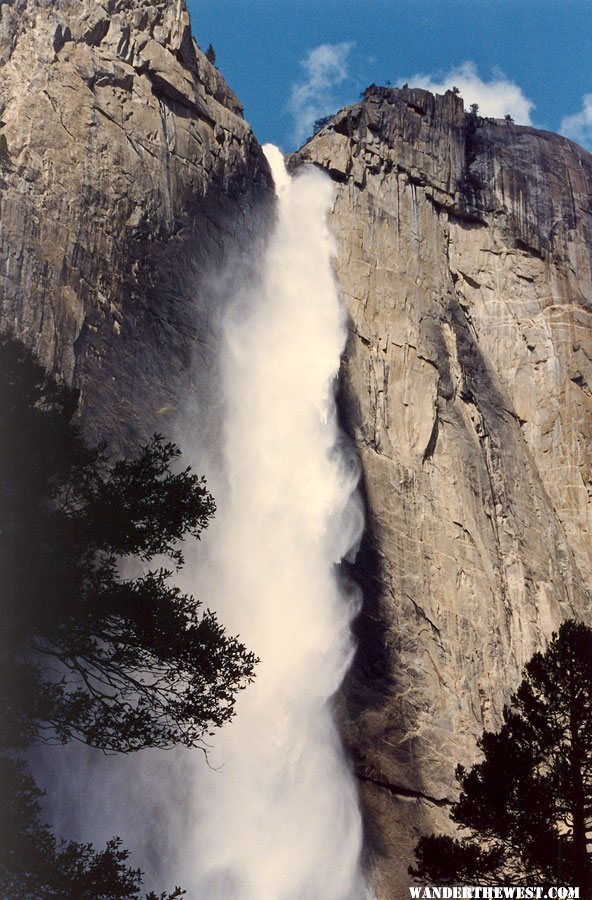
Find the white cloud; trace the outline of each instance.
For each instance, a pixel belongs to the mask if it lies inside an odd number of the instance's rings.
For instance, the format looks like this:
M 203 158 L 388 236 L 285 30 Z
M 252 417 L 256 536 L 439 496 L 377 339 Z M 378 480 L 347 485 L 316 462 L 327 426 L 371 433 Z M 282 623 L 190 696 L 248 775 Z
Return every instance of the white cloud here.
M 578 113 L 568 116 L 562 118 L 561 123 L 560 130 L 562 134 L 580 144 L 592 152 L 592 94 L 585 94 L 582 99 L 582 108 Z
M 315 120 L 324 115 L 335 111 L 335 101 L 333 89 L 348 78 L 348 58 L 354 43 L 341 43 L 337 44 L 324 44 L 311 49 L 301 64 L 305 72 L 305 80 L 293 85 L 288 108 L 294 119 L 293 140 L 298 146 L 310 134 Z
M 528 98 L 517 84 L 507 78 L 501 70 L 497 69 L 492 70 L 492 78 L 487 81 L 481 78 L 474 62 L 468 61 L 442 75 L 418 74 L 404 78 L 399 78 L 397 83 L 408 82 L 410 87 L 418 87 L 442 94 L 453 86 L 458 87 L 467 107 L 474 103 L 478 103 L 480 115 L 496 118 L 501 118 L 508 114 L 519 124 L 532 125 L 530 112 L 536 104 Z

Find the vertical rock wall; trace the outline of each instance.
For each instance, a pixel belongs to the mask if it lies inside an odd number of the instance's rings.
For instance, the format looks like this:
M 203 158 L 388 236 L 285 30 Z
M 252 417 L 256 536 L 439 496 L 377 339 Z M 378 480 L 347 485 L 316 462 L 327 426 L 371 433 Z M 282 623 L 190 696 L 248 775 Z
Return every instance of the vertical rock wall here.
M 158 428 L 167 430 L 195 348 L 203 348 L 208 335 L 208 282 L 214 280 L 223 260 L 246 251 L 264 230 L 274 196 L 267 164 L 232 92 L 194 43 L 184 0 L 9 0 L 0 5 L 0 185 L 0 329 L 14 332 L 34 350 L 48 368 L 81 390 L 81 411 L 90 437 L 107 434 L 121 446 Z
M 576 614 L 589 620 L 592 579 L 590 444 L 592 401 L 592 209 L 592 157 L 559 136 L 464 115 L 463 102 L 451 92 L 437 98 L 421 90 L 368 89 L 363 102 L 340 113 L 293 158 L 292 166 L 311 163 L 325 167 L 337 184 L 332 224 L 338 240 L 337 274 L 350 311 L 352 334 L 344 368 L 343 412 L 362 459 L 370 531 L 357 567 L 367 595 L 359 627 L 359 652 L 347 694 L 346 733 L 362 785 L 380 899 L 406 895 L 412 850 L 420 832 L 446 826 L 446 803 L 455 796 L 454 767 L 476 760 L 475 740 L 484 728 L 494 728 L 524 664 L 564 617 Z
M 325 167 L 338 185 L 332 222 L 339 248 L 336 266 L 353 327 L 344 368 L 343 413 L 362 460 L 370 526 L 357 568 L 367 597 L 359 625 L 359 653 L 348 687 L 344 726 L 361 782 L 380 898 L 407 895 L 407 867 L 419 831 L 446 826 L 446 805 L 454 793 L 454 766 L 475 760 L 475 740 L 484 727 L 494 727 L 525 662 L 566 615 L 588 615 L 592 580 L 590 434 L 592 407 L 591 157 L 573 144 L 545 132 L 467 117 L 457 96 L 434 97 L 422 91 L 372 89 L 362 103 L 343 111 L 293 158 L 293 165 L 312 163 Z M 217 278 L 228 259 L 252 254 L 268 223 L 274 198 L 267 165 L 233 95 L 192 39 L 182 0 L 9 0 L 0 4 L 0 328 L 21 337 L 51 370 L 81 391 L 81 413 L 90 437 L 108 434 L 120 447 L 170 425 L 196 349 L 208 365 Z

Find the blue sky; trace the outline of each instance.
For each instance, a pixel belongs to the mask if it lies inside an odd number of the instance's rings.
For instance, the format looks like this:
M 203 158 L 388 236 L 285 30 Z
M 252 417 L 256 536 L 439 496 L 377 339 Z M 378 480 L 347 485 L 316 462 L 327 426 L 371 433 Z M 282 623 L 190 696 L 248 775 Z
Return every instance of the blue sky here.
M 515 121 L 565 133 L 592 150 L 592 0 L 188 0 L 194 35 L 204 50 L 211 41 L 215 49 L 218 67 L 245 107 L 245 114 L 260 142 L 272 141 L 288 152 L 309 135 L 313 119 L 356 101 L 361 91 L 371 82 L 440 87 L 457 83 L 467 104 L 478 101 L 482 115 L 512 114 Z

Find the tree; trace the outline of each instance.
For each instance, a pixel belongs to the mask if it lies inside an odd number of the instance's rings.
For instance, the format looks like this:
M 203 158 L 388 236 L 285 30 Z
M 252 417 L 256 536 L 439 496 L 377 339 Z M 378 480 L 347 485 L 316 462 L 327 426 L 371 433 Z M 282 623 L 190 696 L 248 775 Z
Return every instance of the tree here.
M 527 884 L 560 884 L 580 887 L 580 897 L 590 900 L 592 887 L 589 834 L 592 830 L 592 629 L 570 619 L 553 635 L 546 653 L 536 653 L 525 668 L 523 680 L 504 713 L 504 724 L 498 733 L 485 732 L 479 743 L 484 759 L 468 771 L 459 765 L 456 772 L 461 791 L 459 800 L 451 806 L 451 819 L 468 835 L 458 840 L 440 834 L 422 838 L 416 848 L 417 867 L 409 869 L 412 875 L 438 883 Z
M 2 811 L 0 822 L 0 896 L 26 900 L 76 898 L 76 900 L 129 900 L 140 896 L 142 888 L 142 871 L 127 866 L 128 852 L 122 848 L 120 838 L 114 838 L 107 843 L 104 850 L 98 852 L 92 845 L 69 841 L 58 842 L 46 825 L 42 824 L 39 800 L 42 793 L 22 762 L 18 762 L 7 757 L 0 757 L 0 804 Z M 186 894 L 179 887 L 171 893 L 146 895 L 147 900 L 177 900 Z
M 470 106 L 470 113 L 475 120 L 478 116 L 479 109 L 479 105 L 476 103 L 472 103 Z
M 331 121 L 333 117 L 333 113 L 322 117 L 317 118 L 313 124 L 313 130 L 312 134 L 314 135 L 327 126 Z
M 188 535 L 198 539 L 216 509 L 204 481 L 189 469 L 174 470 L 179 448 L 157 435 L 134 459 L 109 462 L 105 448 L 90 449 L 70 421 L 75 405 L 69 393 L 53 383 L 19 343 L 6 338 L 0 342 L 0 431 L 3 441 L 0 457 L 0 560 L 3 628 L 0 640 L 0 730 L 5 746 L 18 750 L 33 741 L 81 741 L 105 751 L 132 751 L 145 747 L 202 746 L 203 738 L 232 717 L 236 693 L 252 679 L 256 660 L 237 638 L 228 636 L 214 614 L 170 582 L 174 571 L 184 564 L 179 542 Z M 122 563 L 137 568 L 133 577 L 123 575 Z M 156 557 L 168 559 L 169 567 L 149 565 Z
M 17 754 L 36 741 L 66 742 L 74 738 L 105 751 L 132 751 L 144 747 L 201 746 L 204 735 L 233 716 L 235 696 L 252 678 L 256 660 L 237 639 L 228 636 L 211 611 L 201 612 L 199 603 L 171 583 L 171 575 L 184 564 L 180 541 L 189 536 L 198 539 L 216 509 L 203 479 L 177 465 L 179 448 L 157 435 L 132 460 L 109 461 L 105 447 L 89 448 L 72 421 L 77 397 L 52 381 L 19 342 L 4 337 L 0 341 L 0 547 L 2 629 L 0 639 L 0 896 L 28 899 L 68 897 L 95 900 L 141 897 L 142 872 L 127 865 L 128 853 L 115 837 L 99 852 L 90 844 L 57 840 L 40 818 L 40 790 Z M 146 894 L 146 900 L 177 900 L 186 893 L 177 887 L 172 894 Z M 168 560 L 170 568 L 149 565 L 157 558 Z
M 216 59 L 216 55 L 215 50 L 212 44 L 210 43 L 206 51 L 206 59 L 214 66 Z

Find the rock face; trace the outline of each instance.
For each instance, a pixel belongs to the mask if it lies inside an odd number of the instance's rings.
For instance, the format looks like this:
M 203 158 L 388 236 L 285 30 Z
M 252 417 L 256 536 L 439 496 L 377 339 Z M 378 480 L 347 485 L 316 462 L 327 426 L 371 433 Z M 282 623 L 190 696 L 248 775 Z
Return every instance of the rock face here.
M 454 796 L 454 766 L 476 760 L 475 740 L 485 727 L 494 728 L 524 664 L 564 617 L 576 614 L 590 621 L 592 577 L 592 494 L 590 444 L 592 413 L 592 156 L 559 136 L 465 114 L 462 101 L 451 92 L 436 97 L 422 90 L 369 88 L 362 102 L 341 112 L 292 159 L 292 167 L 313 163 L 326 169 L 337 184 L 332 225 L 338 240 L 337 274 L 349 308 L 352 332 L 344 368 L 343 414 L 361 455 L 370 531 L 357 568 L 367 596 L 359 627 L 359 651 L 348 689 L 344 728 L 361 781 L 380 899 L 408 896 L 408 867 L 419 832 L 446 827 L 445 803 Z
M 195 348 L 202 346 L 208 325 L 209 286 L 225 258 L 248 250 L 269 213 L 273 192 L 267 164 L 232 92 L 193 41 L 184 0 L 4 0 L 0 7 L 0 328 L 22 338 L 51 370 L 81 391 L 81 411 L 91 438 L 108 432 L 117 445 L 168 427 Z
M 357 659 L 346 692 L 342 723 L 362 786 L 369 844 L 380 900 L 407 895 L 407 868 L 419 832 L 446 827 L 446 805 L 454 794 L 454 767 L 476 760 L 476 739 L 484 727 L 494 727 L 526 661 L 564 617 L 576 614 L 590 621 L 592 501 L 590 438 L 592 423 L 592 157 L 555 135 L 468 116 L 456 95 L 372 88 L 361 103 L 342 111 L 292 159 L 292 165 L 315 164 L 325 168 L 337 184 L 332 224 L 338 241 L 337 271 L 352 323 L 341 396 L 344 420 L 360 451 L 370 527 L 356 569 L 365 590 Z M 233 94 L 193 42 L 183 0 L 3 0 L 0 14 L 0 330 L 14 333 L 34 349 L 47 367 L 81 391 L 81 413 L 90 437 L 108 434 L 116 446 L 169 427 L 196 349 L 208 361 L 218 276 L 230 259 L 250 255 L 270 221 L 273 194 L 268 167 Z

